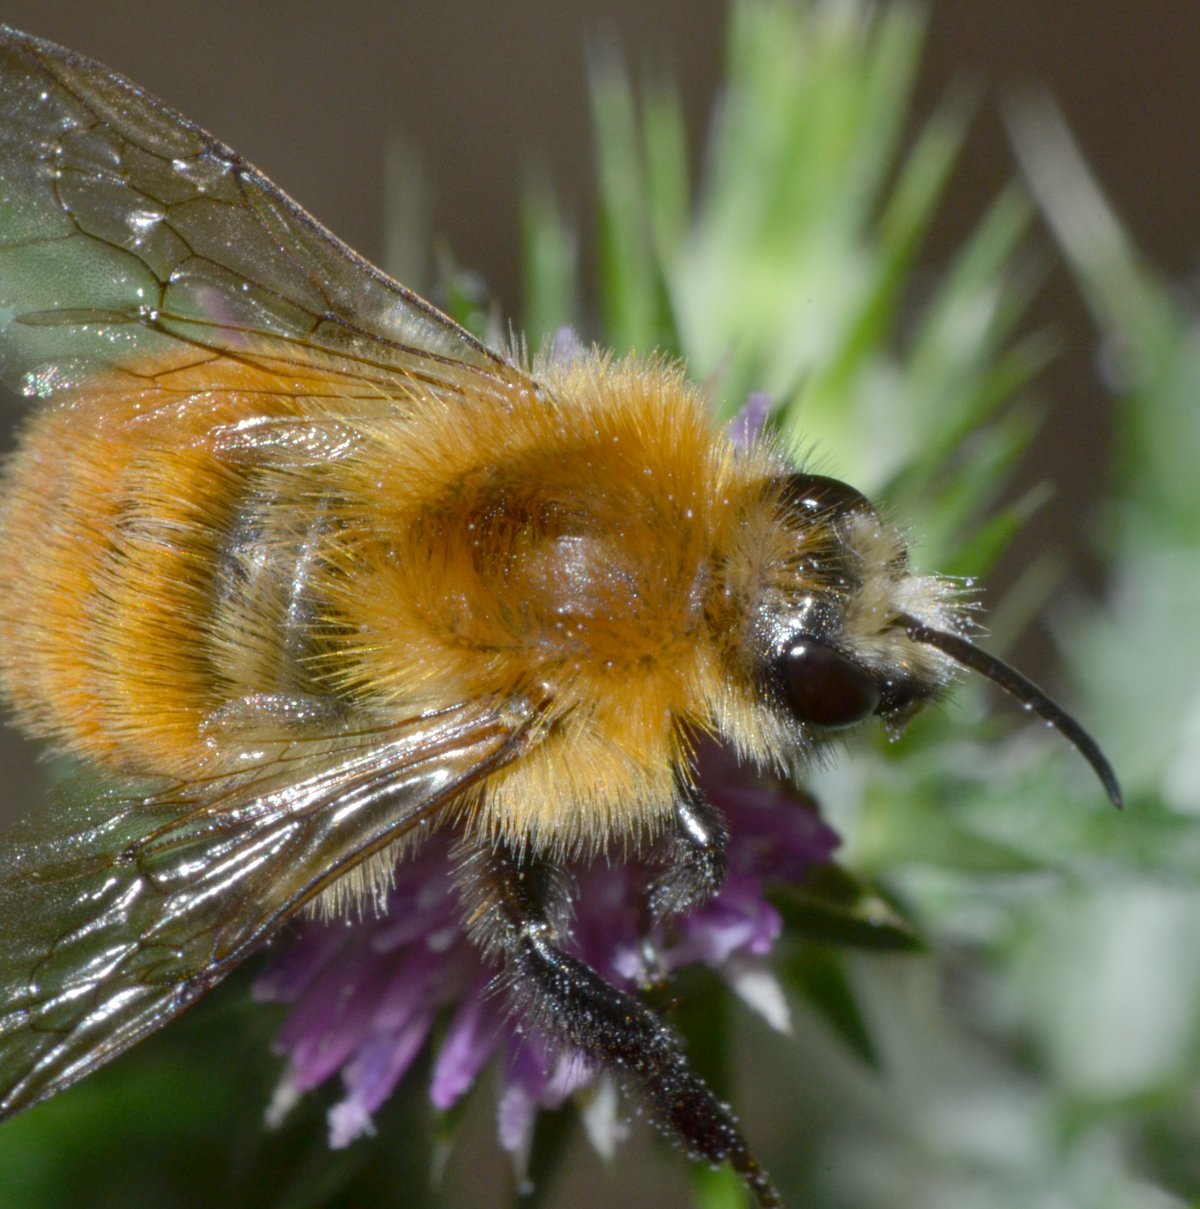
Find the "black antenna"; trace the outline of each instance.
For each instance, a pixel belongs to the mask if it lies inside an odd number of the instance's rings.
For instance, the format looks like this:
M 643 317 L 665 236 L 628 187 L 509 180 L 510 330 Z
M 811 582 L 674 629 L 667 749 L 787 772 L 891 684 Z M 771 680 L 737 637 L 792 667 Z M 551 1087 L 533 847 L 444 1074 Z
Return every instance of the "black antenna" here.
M 937 649 L 958 663 L 982 675 L 1036 713 L 1057 730 L 1074 746 L 1095 771 L 1113 805 L 1119 809 L 1123 807 L 1123 797 L 1114 770 L 1097 743 L 1080 724 L 1033 682 L 999 658 L 987 652 L 961 636 L 932 628 L 908 615 L 901 615 L 898 620 L 911 640 Z

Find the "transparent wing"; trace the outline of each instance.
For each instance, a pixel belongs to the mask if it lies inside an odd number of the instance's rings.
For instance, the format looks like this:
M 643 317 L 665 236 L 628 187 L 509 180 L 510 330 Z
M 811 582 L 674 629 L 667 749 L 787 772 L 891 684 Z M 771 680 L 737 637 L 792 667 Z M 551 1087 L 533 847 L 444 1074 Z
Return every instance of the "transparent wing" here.
M 361 736 L 315 761 L 299 743 L 248 779 L 229 778 L 141 797 L 113 792 L 62 792 L 6 835 L 0 854 L 0 1118 L 16 1113 L 74 1082 L 186 1008 L 341 873 L 434 817 L 468 788 L 516 754 L 517 730 L 491 713 L 463 708 L 380 735 Z
M 0 378 L 22 393 L 44 397 L 82 388 L 216 390 L 227 376 L 246 389 L 246 367 L 266 370 L 279 391 L 392 398 L 421 382 L 452 392 L 520 374 L 417 295 L 397 285 L 341 243 L 249 164 L 187 120 L 118 75 L 61 48 L 0 26 Z

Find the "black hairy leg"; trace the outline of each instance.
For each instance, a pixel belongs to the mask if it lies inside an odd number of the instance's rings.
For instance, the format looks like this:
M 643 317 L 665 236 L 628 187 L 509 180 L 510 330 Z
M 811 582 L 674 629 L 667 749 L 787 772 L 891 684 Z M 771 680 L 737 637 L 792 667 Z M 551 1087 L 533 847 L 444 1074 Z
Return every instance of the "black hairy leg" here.
M 672 825 L 655 855 L 659 870 L 646 887 L 642 903 L 640 953 L 643 970 L 642 981 L 647 986 L 662 982 L 665 976 L 655 934 L 661 926 L 710 901 L 720 888 L 726 873 L 726 851 L 729 832 L 724 816 L 693 786 L 681 780 L 676 795 Z
M 668 835 L 659 857 L 662 867 L 647 887 L 644 908 L 644 932 L 684 914 L 710 901 L 720 888 L 726 874 L 726 851 L 729 834 L 724 816 L 693 786 L 681 785 L 677 793 L 674 809 L 674 825 Z
M 459 868 L 468 931 L 488 956 L 502 964 L 514 1014 L 553 1042 L 578 1052 L 587 1060 L 609 1068 L 632 1082 L 665 1131 L 681 1140 L 696 1159 L 729 1163 L 741 1175 L 762 1209 L 772 1209 L 782 1204 L 770 1178 L 751 1152 L 730 1109 L 719 1101 L 690 1065 L 677 1036 L 642 1001 L 610 984 L 593 968 L 563 951 L 559 944 L 568 910 L 566 876 L 547 862 L 520 857 L 501 844 L 474 849 Z

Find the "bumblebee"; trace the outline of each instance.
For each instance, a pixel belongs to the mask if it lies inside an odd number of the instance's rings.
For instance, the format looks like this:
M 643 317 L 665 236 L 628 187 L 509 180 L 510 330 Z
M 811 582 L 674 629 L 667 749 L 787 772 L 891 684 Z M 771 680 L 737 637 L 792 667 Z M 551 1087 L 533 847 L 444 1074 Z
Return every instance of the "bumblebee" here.
M 1091 738 L 1033 685 L 969 641 L 957 591 L 947 579 L 912 572 L 901 532 L 851 486 L 793 468 L 767 441 L 736 448 L 676 365 L 589 354 L 532 365 L 494 351 L 354 254 L 237 155 L 134 85 L 76 54 L 7 29 L 0 36 L 0 374 L 36 404 L 6 471 L 0 503 L 0 684 L 21 727 L 98 770 L 112 789 L 62 792 L 16 827 L 0 850 L 0 1112 L 12 1115 L 69 1085 L 187 1007 L 307 906 L 341 914 L 381 898 L 396 859 L 434 830 L 453 831 L 465 928 L 502 974 L 517 1015 L 558 1044 L 617 1071 L 693 1156 L 734 1165 L 763 1207 L 779 1200 L 732 1114 L 693 1071 L 676 1035 L 643 1004 L 563 949 L 570 925 L 561 870 L 569 861 L 649 853 L 657 870 L 644 890 L 648 932 L 705 903 L 723 881 L 726 825 L 696 785 L 691 754 L 698 737 L 712 735 L 758 766 L 796 777 L 827 738 L 872 716 L 895 726 L 939 696 L 962 665 L 988 676 L 1062 730 L 1120 801 L 1114 774 Z

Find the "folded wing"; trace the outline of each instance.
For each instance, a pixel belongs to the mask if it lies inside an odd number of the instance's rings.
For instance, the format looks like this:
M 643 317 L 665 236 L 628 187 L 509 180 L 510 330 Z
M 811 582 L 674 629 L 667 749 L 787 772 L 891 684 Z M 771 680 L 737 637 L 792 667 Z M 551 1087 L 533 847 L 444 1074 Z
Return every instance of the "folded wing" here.
M 356 736 L 317 754 L 296 743 L 246 777 L 231 777 L 144 794 L 68 787 L 17 825 L 0 846 L 0 1118 L 9 1116 L 60 1090 L 119 1053 L 188 1006 L 338 877 L 417 827 L 431 826 L 473 786 L 516 754 L 520 727 L 485 710 L 464 707 L 384 733 Z

